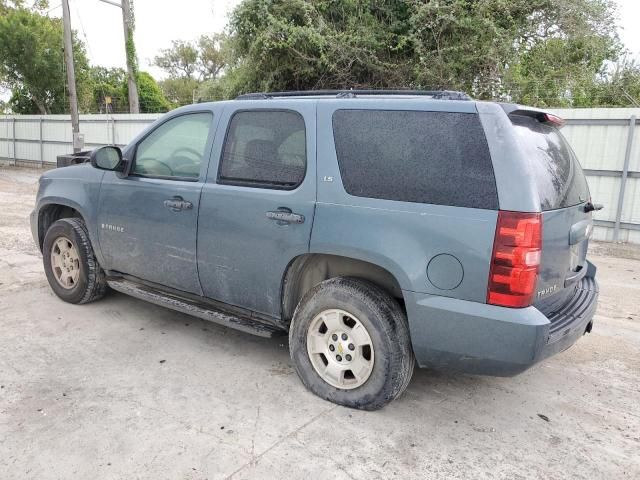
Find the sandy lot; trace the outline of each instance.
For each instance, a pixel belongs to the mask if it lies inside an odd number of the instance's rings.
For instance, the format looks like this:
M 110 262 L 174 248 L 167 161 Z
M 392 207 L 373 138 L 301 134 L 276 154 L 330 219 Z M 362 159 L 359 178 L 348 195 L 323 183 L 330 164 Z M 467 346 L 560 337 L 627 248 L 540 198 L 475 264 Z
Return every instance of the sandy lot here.
M 596 244 L 590 257 L 598 266 L 602 294 L 593 333 L 584 337 L 573 348 L 512 379 L 452 375 L 418 369 L 406 394 L 380 412 L 367 413 L 334 406 L 307 393 L 292 369 L 285 339 L 268 340 L 243 334 L 114 293 L 100 302 L 77 307 L 59 301 L 48 287 L 41 266 L 41 257 L 32 242 L 27 217 L 32 207 L 40 170 L 0 168 L 0 479 L 153 479 L 296 478 L 365 479 L 379 478 L 560 479 L 640 479 L 640 249 Z

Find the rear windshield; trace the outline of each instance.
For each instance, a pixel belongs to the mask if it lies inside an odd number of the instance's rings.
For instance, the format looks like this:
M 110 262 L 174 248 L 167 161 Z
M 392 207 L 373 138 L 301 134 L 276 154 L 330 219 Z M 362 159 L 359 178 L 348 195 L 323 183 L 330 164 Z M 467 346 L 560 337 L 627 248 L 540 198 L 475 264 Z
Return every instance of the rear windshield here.
M 498 209 L 498 199 L 492 163 L 486 139 L 477 114 L 440 112 L 375 110 L 337 110 L 333 116 L 333 129 L 338 162 L 344 188 L 351 195 L 372 198 L 486 209 Z
M 575 154 L 564 137 L 556 127 L 540 122 L 534 118 L 521 115 L 514 115 L 510 117 L 519 138 L 521 145 L 530 159 L 533 167 L 534 177 L 540 197 L 542 211 L 569 207 L 588 201 L 589 195 L 588 187 L 584 174 Z

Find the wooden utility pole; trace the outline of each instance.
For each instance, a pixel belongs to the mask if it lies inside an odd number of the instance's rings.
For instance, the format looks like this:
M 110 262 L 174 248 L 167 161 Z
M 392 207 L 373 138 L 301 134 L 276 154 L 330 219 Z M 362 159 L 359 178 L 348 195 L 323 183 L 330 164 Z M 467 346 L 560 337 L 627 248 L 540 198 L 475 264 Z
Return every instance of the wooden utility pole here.
M 72 125 L 73 139 L 73 150 L 75 154 L 80 151 L 79 119 L 74 65 L 73 58 L 72 35 L 70 20 L 70 14 L 68 0 L 62 0 L 64 35 L 64 57 L 66 66 L 69 95 L 69 101 Z
M 136 70 L 135 65 L 135 50 L 133 38 L 133 20 L 131 10 L 130 0 L 121 0 L 122 2 L 123 25 L 125 41 L 125 46 L 127 62 L 128 79 L 129 107 L 130 113 L 139 113 L 139 100 L 135 75 Z
M 139 113 L 139 99 L 135 75 L 136 71 L 135 46 L 133 38 L 134 25 L 133 16 L 131 10 L 131 0 L 123 0 L 119 3 L 113 0 L 99 0 L 118 7 L 122 9 L 126 61 L 127 65 L 128 81 L 129 109 L 130 113 Z

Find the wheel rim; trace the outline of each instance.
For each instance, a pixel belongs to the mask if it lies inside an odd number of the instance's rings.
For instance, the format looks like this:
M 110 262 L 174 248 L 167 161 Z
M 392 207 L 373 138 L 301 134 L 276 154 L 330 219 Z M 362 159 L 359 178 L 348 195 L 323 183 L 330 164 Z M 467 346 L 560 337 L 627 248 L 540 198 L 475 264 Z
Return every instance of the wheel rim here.
M 367 330 L 361 322 L 353 315 L 343 310 L 337 309 L 330 309 L 322 312 L 313 318 L 307 333 L 307 351 L 312 364 L 319 376 L 327 383 L 337 388 L 344 389 L 353 389 L 361 386 L 367 381 L 372 372 L 374 364 L 374 352 L 373 343 Z
M 65 289 L 71 289 L 75 287 L 78 281 L 80 270 L 80 260 L 77 248 L 72 241 L 65 237 L 58 237 L 53 243 L 51 250 L 51 265 L 54 277 L 59 285 Z

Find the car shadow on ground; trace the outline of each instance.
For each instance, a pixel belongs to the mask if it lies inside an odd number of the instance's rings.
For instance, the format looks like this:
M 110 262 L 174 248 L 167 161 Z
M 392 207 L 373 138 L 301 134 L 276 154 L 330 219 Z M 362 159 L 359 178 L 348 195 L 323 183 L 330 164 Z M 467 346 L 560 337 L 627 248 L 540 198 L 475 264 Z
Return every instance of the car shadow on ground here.
M 104 305 L 106 311 L 117 311 L 120 318 L 127 320 L 131 319 L 135 324 L 131 328 L 145 329 L 145 333 L 150 335 L 161 334 L 165 343 L 173 343 L 171 336 L 179 335 L 180 339 L 174 339 L 187 349 L 191 348 L 195 350 L 210 349 L 212 357 L 219 361 L 221 352 L 240 352 L 249 365 L 255 365 L 256 371 L 264 369 L 264 365 L 269 365 L 268 374 L 291 376 L 291 380 L 303 389 L 303 385 L 298 379 L 289 354 L 287 335 L 270 338 L 263 338 L 165 308 L 116 292 L 111 292 L 104 300 L 96 305 Z M 454 396 L 485 388 L 494 388 L 497 379 L 454 372 L 420 368 L 416 364 L 413 376 L 406 395 L 395 401 L 403 404 L 403 398 L 418 395 L 425 401 L 441 399 L 443 390 Z M 230 356 L 229 363 L 234 361 Z

